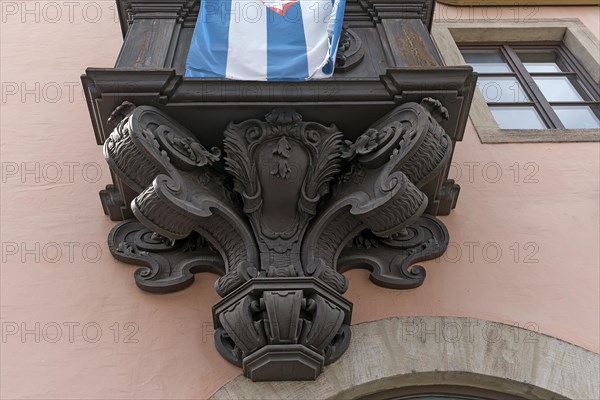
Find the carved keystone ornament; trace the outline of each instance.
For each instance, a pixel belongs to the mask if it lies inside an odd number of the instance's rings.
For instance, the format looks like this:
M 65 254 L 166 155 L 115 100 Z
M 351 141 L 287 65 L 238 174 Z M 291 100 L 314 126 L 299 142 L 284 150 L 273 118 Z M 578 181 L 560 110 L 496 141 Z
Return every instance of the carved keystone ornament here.
M 113 117 L 116 127 L 103 147 L 110 169 L 138 194 L 130 205 L 136 218 L 117 224 L 109 234 L 109 248 L 116 259 L 144 266 L 135 272 L 135 281 L 141 289 L 153 292 L 173 292 L 192 284 L 196 272 L 213 272 L 221 275 L 214 288 L 222 298 L 213 308 L 216 348 L 225 359 L 243 368 L 244 374 L 253 380 L 314 380 L 326 365 L 340 357 L 349 346 L 352 304 L 342 296 L 349 284 L 341 272 L 353 268 L 368 268 L 374 284 L 397 289 L 415 288 L 424 282 L 425 269 L 412 263 L 441 256 L 448 244 L 448 231 L 436 217 L 423 214 L 429 199 L 420 189 L 448 165 L 453 144 L 438 122 L 448 114 L 438 101 L 426 98 L 421 104 L 409 103 L 398 106 L 351 143 L 334 127 L 303 120 L 295 110 L 274 109 L 261 120 L 253 119 L 229 124 L 224 133 L 223 152 L 217 148 L 206 149 L 190 131 L 155 107 L 124 104 Z

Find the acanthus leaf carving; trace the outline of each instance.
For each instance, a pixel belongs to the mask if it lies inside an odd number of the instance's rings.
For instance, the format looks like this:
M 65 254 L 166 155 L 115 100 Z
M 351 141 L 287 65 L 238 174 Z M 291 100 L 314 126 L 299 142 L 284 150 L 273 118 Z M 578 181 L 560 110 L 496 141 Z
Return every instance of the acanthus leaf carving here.
M 329 190 L 329 184 L 340 170 L 341 135 L 334 126 L 326 127 L 316 123 L 304 122 L 299 114 L 292 110 L 274 110 L 265 117 L 265 121 L 250 120 L 237 124 L 229 124 L 224 134 L 225 160 L 225 170 L 233 176 L 235 189 L 240 195 L 244 204 L 244 211 L 248 216 L 256 236 L 261 257 L 260 270 L 271 276 L 304 276 L 304 270 L 300 261 L 300 247 L 306 227 L 315 214 L 320 200 Z M 291 192 L 293 196 L 281 196 L 280 190 Z

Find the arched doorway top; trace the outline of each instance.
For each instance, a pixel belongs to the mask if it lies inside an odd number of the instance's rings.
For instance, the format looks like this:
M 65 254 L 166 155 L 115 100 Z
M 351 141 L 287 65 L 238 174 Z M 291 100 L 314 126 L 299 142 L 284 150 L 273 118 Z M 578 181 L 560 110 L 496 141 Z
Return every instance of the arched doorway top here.
M 501 323 L 471 318 L 449 317 L 396 317 L 352 326 L 353 337 L 350 348 L 338 361 L 325 368 L 324 373 L 314 382 L 271 382 L 255 383 L 240 375 L 219 389 L 210 399 L 354 399 L 398 388 L 429 385 L 455 385 L 492 390 L 531 399 L 547 399 L 551 398 L 584 399 L 600 398 L 600 355 L 577 346 L 543 334 Z

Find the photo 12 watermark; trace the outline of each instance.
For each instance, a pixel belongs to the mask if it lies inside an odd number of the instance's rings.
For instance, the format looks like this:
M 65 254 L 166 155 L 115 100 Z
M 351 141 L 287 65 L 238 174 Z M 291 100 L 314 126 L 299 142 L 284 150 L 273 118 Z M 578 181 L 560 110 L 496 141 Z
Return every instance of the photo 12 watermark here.
M 118 10 L 115 2 L 109 0 L 81 1 L 28 0 L 16 1 L 6 0 L 0 1 L 1 22 L 4 24 L 70 24 L 84 22 L 82 23 L 97 24 L 107 20 L 115 23 L 119 23 Z
M 78 342 L 91 343 L 97 343 L 103 341 L 108 341 L 114 343 L 121 343 L 132 344 L 139 343 L 139 339 L 135 336 L 139 333 L 139 327 L 137 323 L 133 322 L 116 322 L 108 324 L 90 321 L 86 322 L 78 322 L 68 321 L 58 322 L 54 321 L 46 322 L 4 321 L 1 324 L 1 329 L 2 343 L 74 343 Z
M 502 5 L 492 0 L 468 0 L 461 3 L 461 7 L 439 7 L 434 17 L 435 23 L 462 22 L 473 22 L 477 21 L 494 22 L 529 22 L 535 19 L 538 15 L 540 11 L 540 7 L 533 2 L 522 4 L 516 1 L 511 5 Z
M 95 184 L 102 179 L 105 166 L 96 162 L 60 161 L 62 162 L 49 161 L 45 162 L 33 161 L 22 162 L 10 161 L 5 161 L 0 164 L 1 174 L 1 181 L 3 184 L 8 182 L 26 184 L 72 184 L 81 182 Z
M 439 257 L 434 260 L 435 263 L 462 263 L 477 264 L 481 265 L 502 263 L 507 264 L 540 264 L 540 245 L 535 241 L 516 242 L 476 241 L 468 241 L 460 242 L 450 241 L 446 251 Z
M 516 343 L 536 343 L 538 339 L 536 333 L 539 333 L 539 325 L 533 322 L 529 322 L 522 324 L 515 323 L 510 325 L 489 321 L 480 321 L 464 320 L 459 322 L 449 321 L 430 321 L 424 319 L 406 322 L 403 322 L 400 331 L 401 341 L 404 343 L 411 341 L 414 337 L 418 339 L 423 343 L 430 341 L 437 343 L 452 343 L 461 342 L 472 343 L 482 340 L 488 343 L 495 343 L 502 340 L 509 341 Z
M 74 241 L 62 242 L 25 242 L 3 241 L 1 244 L 1 255 L 3 264 L 33 263 L 38 264 L 42 263 L 47 264 L 68 263 L 66 264 L 85 263 L 96 264 L 102 259 L 103 251 L 102 246 L 96 242 L 78 242 Z
M 3 81 L 0 86 L 0 98 L 2 104 L 14 104 L 18 103 L 27 104 L 36 103 L 34 104 L 48 103 L 52 104 L 63 103 L 73 103 L 85 101 L 85 97 L 81 82 L 69 81 Z
M 461 182 L 494 184 L 499 183 L 530 184 L 535 184 L 540 183 L 540 166 L 537 162 L 529 161 L 522 162 L 518 161 L 503 164 L 498 162 L 466 161 L 454 161 L 450 163 L 449 172 L 449 178 L 453 179 L 457 183 Z

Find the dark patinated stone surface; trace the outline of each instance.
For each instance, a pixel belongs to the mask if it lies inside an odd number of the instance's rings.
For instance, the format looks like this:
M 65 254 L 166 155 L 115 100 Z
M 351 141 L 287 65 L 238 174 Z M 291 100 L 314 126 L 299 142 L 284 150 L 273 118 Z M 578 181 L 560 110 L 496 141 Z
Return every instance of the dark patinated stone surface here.
M 315 379 L 324 365 L 335 360 L 348 348 L 352 305 L 342 297 L 349 284 L 340 271 L 361 266 L 372 270 L 372 282 L 391 288 L 419 287 L 425 277 L 424 269 L 410 264 L 442 255 L 448 243 L 448 233 L 440 221 L 425 213 L 429 199 L 421 190 L 449 161 L 453 144 L 434 117 L 445 118 L 446 111 L 440 103 L 427 98 L 421 105 L 414 103 L 401 104 L 354 141 L 346 139 L 336 127 L 306 121 L 292 109 L 274 109 L 261 120 L 254 119 L 230 124 L 223 135 L 225 155 L 216 147 L 207 150 L 188 130 L 157 108 L 145 106 L 131 108 L 104 144 L 105 156 L 114 173 L 138 194 L 131 203 L 135 219 L 119 223 L 109 235 L 109 246 L 116 259 L 146 266 L 135 272 L 136 283 L 145 291 L 164 292 L 179 290 L 192 283 L 194 272 L 209 271 L 221 274 L 214 287 L 224 299 L 214 307 L 215 339 L 219 352 L 229 361 L 244 368 L 244 373 L 253 379 Z

